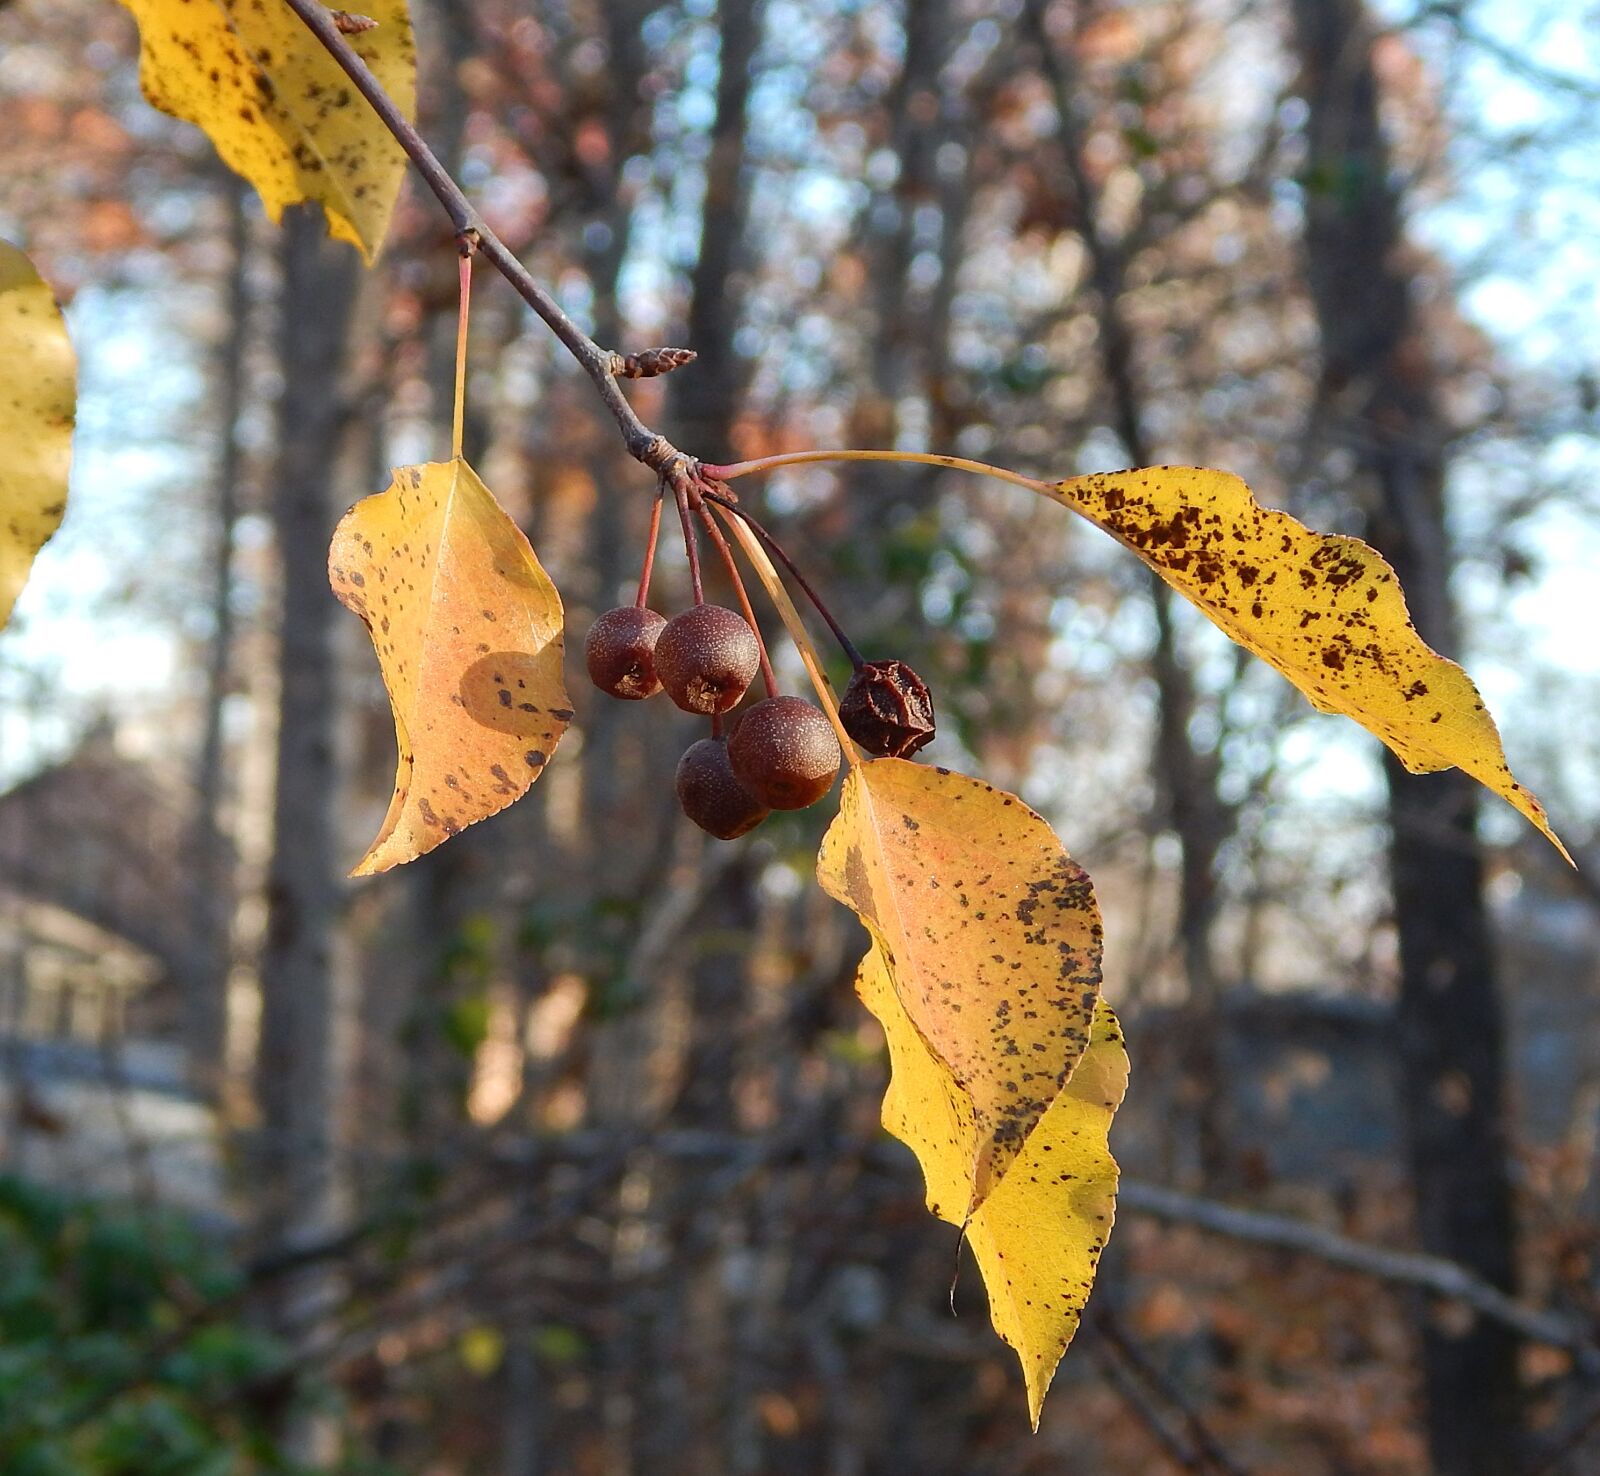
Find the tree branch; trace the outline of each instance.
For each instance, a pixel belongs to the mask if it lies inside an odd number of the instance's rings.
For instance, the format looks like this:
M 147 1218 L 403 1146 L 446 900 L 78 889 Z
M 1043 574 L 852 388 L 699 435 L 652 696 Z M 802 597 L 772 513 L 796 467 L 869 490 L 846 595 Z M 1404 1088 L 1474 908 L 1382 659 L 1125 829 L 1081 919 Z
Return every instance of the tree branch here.
M 1579 1372 L 1591 1376 L 1600 1374 L 1600 1347 L 1586 1327 L 1560 1314 L 1527 1306 L 1456 1262 L 1433 1255 L 1371 1246 L 1293 1217 L 1242 1208 L 1124 1176 L 1118 1188 L 1118 1213 L 1147 1215 L 1173 1224 L 1186 1224 L 1245 1242 L 1313 1256 L 1328 1264 L 1460 1302 L 1534 1342 L 1569 1351 Z M 495 1146 L 496 1161 L 503 1167 L 525 1168 L 532 1162 L 555 1158 L 586 1162 L 647 1144 L 652 1151 L 676 1158 L 761 1162 L 781 1154 L 791 1139 L 788 1133 L 751 1136 L 692 1130 L 676 1130 L 643 1135 L 621 1143 L 611 1132 L 574 1131 L 550 1140 L 513 1139 Z M 367 1233 L 360 1229 L 337 1232 L 320 1245 L 302 1248 L 296 1260 L 344 1255 Z M 858 1145 L 872 1161 L 899 1164 L 899 1151 L 887 1144 Z M 270 1262 L 255 1268 L 258 1274 L 273 1276 L 280 1268 Z
M 675 481 L 686 474 L 692 460 L 662 436 L 645 426 L 620 390 L 615 375 L 628 360 L 598 345 L 575 323 L 487 225 L 461 189 L 339 29 L 333 13 L 316 0 L 284 0 L 340 66 L 414 164 L 451 219 L 464 250 L 476 250 L 504 276 L 579 363 L 620 428 L 629 454 L 658 474 Z
M 1370 1246 L 1297 1219 L 1235 1207 L 1160 1186 L 1124 1179 L 1119 1186 L 1119 1207 L 1174 1223 L 1189 1224 L 1232 1238 L 1316 1256 L 1326 1262 L 1395 1283 L 1413 1285 L 1438 1296 L 1460 1301 L 1481 1315 L 1510 1328 L 1530 1340 L 1568 1350 L 1580 1372 L 1592 1375 L 1600 1372 L 1600 1350 L 1588 1330 L 1558 1314 L 1529 1307 L 1456 1262 L 1432 1255 Z

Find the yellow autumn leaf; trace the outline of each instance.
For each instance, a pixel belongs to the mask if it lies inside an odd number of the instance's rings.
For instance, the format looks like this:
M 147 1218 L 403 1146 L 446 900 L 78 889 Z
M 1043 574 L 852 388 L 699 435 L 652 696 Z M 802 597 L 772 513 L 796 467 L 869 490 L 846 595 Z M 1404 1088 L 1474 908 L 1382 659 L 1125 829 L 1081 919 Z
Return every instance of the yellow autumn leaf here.
M 1101 976 L 1101 920 L 1088 876 L 1066 852 L 1048 825 L 1018 799 L 968 777 L 894 758 L 853 765 L 843 788 L 840 811 L 824 839 L 817 866 L 821 886 L 859 915 L 882 953 L 894 990 L 910 1021 L 946 1074 L 953 1115 L 971 1126 L 961 1210 L 974 1212 L 1000 1182 L 1075 1068 L 1087 1043 Z
M 279 0 L 122 0 L 138 21 L 142 39 L 141 84 L 153 106 L 204 129 L 224 162 L 255 186 L 272 221 L 278 221 L 285 207 L 307 200 L 323 205 L 332 236 L 354 243 L 371 263 L 386 232 L 405 168 L 405 155 L 335 61 L 290 8 Z M 347 38 L 409 119 L 415 108 L 415 51 L 406 0 L 371 0 L 360 8 L 377 26 Z
M 1070 479 L 1047 489 L 1052 495 L 1116 537 L 1240 644 L 1279 670 L 1320 710 L 1350 717 L 1380 738 L 1412 773 L 1458 767 L 1513 804 L 1570 860 L 1537 799 L 1510 774 L 1497 728 L 1474 683 L 1461 667 L 1429 648 L 1412 625 L 1396 573 L 1375 549 L 1355 538 L 1318 534 L 1282 511 L 1261 507 L 1240 477 L 1199 468 L 1158 467 Z
M 356 504 L 339 523 L 329 552 L 330 582 L 338 598 L 364 620 L 372 637 L 393 710 L 399 754 L 394 796 L 377 838 L 351 874 L 371 875 L 418 857 L 466 827 L 505 808 L 527 791 L 546 763 L 572 715 L 563 679 L 563 615 L 560 597 L 523 534 L 464 459 L 395 470 L 391 487 Z
M 63 318 L 50 290 L 20 249 L 0 240 L 0 444 L 6 453 L 0 459 L 0 628 L 6 624 L 37 552 L 60 526 L 67 494 L 75 404 L 76 365 Z
M 1128 1061 L 1116 1017 L 1102 999 L 1096 1003 L 1089 1044 L 1070 1079 L 1028 1137 L 1010 1171 L 964 1225 L 987 1290 L 994 1329 L 1016 1352 L 1024 1372 L 1031 1424 L 1037 1430 L 1043 1399 L 1062 1355 L 1074 1336 L 1113 1223 L 1119 1170 L 1107 1144 L 1110 1125 L 1127 1085 Z M 858 994 L 886 1031 L 892 1074 L 881 1112 L 884 1127 L 913 1150 L 923 1169 L 930 1212 L 954 1224 L 962 1224 L 975 1131 L 970 1113 L 962 1114 L 945 1069 L 912 1024 L 898 998 L 881 952 L 875 945 L 863 961 L 857 980 Z

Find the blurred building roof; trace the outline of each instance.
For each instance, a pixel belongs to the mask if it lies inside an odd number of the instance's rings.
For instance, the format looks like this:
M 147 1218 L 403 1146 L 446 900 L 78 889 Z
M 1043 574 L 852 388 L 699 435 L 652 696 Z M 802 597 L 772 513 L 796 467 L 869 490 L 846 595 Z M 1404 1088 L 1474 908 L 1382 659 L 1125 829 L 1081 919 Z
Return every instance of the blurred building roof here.
M 0 794 L 0 889 L 68 912 L 130 943 L 152 957 L 169 977 L 181 978 L 190 959 L 186 900 L 190 879 L 185 862 L 187 810 L 184 793 L 145 764 L 120 756 L 109 728 L 94 728 L 70 756 Z

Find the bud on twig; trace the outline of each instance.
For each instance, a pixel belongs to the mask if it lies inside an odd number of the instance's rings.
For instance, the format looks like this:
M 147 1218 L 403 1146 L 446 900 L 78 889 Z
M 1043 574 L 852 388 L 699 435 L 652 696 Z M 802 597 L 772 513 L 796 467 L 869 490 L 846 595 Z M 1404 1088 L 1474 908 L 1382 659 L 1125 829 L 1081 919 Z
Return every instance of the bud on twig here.
M 336 28 L 343 35 L 356 35 L 375 29 L 379 24 L 375 19 L 341 10 L 331 10 L 330 14 Z
M 898 660 L 861 663 L 852 677 L 839 704 L 840 721 L 848 734 L 867 752 L 881 756 L 908 758 L 933 739 L 936 729 L 932 700 L 928 687 L 910 666 Z
M 696 351 L 681 348 L 659 347 L 624 356 L 612 354 L 612 372 L 616 377 L 634 379 L 658 377 L 697 359 Z

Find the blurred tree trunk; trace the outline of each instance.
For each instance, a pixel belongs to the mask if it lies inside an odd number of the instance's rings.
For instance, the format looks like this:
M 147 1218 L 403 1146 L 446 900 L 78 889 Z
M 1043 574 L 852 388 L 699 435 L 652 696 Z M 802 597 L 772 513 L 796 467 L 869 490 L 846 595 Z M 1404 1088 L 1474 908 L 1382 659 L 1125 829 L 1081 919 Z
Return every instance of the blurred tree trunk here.
M 692 273 L 686 342 L 700 358 L 670 381 L 670 408 L 684 445 L 694 454 L 716 460 L 733 453 L 728 438 L 745 379 L 733 343 L 745 296 L 734 279 L 744 256 L 749 207 L 749 182 L 746 167 L 747 113 L 751 82 L 751 66 L 759 39 L 762 7 L 757 0 L 724 0 L 719 9 L 719 63 L 715 118 L 711 128 L 698 256 Z
M 190 924 L 192 959 L 185 1010 L 185 1030 L 191 1079 L 207 1099 L 215 1099 L 221 1089 L 226 1050 L 230 938 L 235 890 L 232 852 L 221 816 L 225 778 L 223 708 L 228 692 L 233 650 L 234 535 L 239 509 L 240 452 L 237 426 L 243 402 L 246 345 L 249 329 L 247 186 L 229 170 L 221 172 L 219 188 L 227 215 L 229 258 L 224 310 L 224 336 L 217 355 L 217 456 L 215 464 L 209 646 L 207 651 L 202 736 L 196 763 L 195 795 L 190 847 Z
M 892 185 L 878 193 L 866 212 L 864 233 L 875 302 L 865 384 L 856 387 L 858 434 L 865 445 L 892 444 L 899 429 L 899 410 L 912 396 L 925 395 L 934 403 L 933 387 L 948 362 L 948 318 L 929 320 L 929 304 L 910 280 L 919 242 L 918 209 L 940 200 L 938 150 L 949 135 L 951 100 L 945 96 L 940 77 L 957 37 L 949 0 L 921 0 L 904 14 L 904 61 L 886 104 L 889 143 L 897 162 Z M 865 530 L 889 526 L 889 498 L 856 494 L 852 515 Z M 902 501 L 933 484 L 935 470 L 911 469 L 895 483 Z M 941 280 L 947 294 L 960 258 L 947 238 Z M 874 480 L 870 468 L 849 470 L 844 485 L 864 488 Z M 949 297 L 940 298 L 947 312 Z
M 1153 770 L 1163 818 L 1180 845 L 1177 934 L 1188 992 L 1182 1051 L 1183 1097 L 1194 1114 L 1201 1179 L 1212 1184 L 1227 1175 L 1228 1153 L 1219 1051 L 1221 994 L 1211 932 L 1217 909 L 1216 870 L 1218 855 L 1235 822 L 1217 795 L 1217 753 L 1196 751 L 1188 735 L 1196 704 L 1193 685 L 1177 650 L 1173 592 L 1152 572 L 1146 580 L 1156 624 L 1156 642 L 1149 661 L 1158 696 Z M 1078 104 L 1072 39 L 1058 43 L 1048 29 L 1049 0 L 1025 0 L 1023 19 L 1038 50 L 1057 114 L 1063 164 L 1076 210 L 1076 228 L 1088 254 L 1098 330 L 1096 341 L 1114 429 L 1133 465 L 1150 466 L 1156 455 L 1144 427 L 1144 396 L 1136 371 L 1134 342 L 1126 320 L 1127 264 L 1124 250 L 1101 226 L 1102 203 L 1091 174 Z M 1088 18 L 1074 6 L 1079 24 Z
M 283 222 L 279 347 L 284 386 L 277 417 L 279 445 L 270 498 L 283 584 L 279 655 L 280 688 L 273 846 L 267 881 L 268 923 L 261 963 L 261 1024 L 256 1083 L 261 1112 L 258 1225 L 266 1243 L 292 1244 L 328 1230 L 338 1210 L 339 1150 L 337 1121 L 340 1005 L 346 971 L 340 948 L 342 893 L 338 823 L 340 787 L 335 723 L 342 704 L 337 673 L 335 623 L 341 616 L 327 586 L 326 551 L 336 513 L 335 480 L 344 418 L 339 389 L 360 262 L 350 247 L 328 240 L 320 216 L 294 208 Z M 329 1292 L 325 1273 L 290 1279 L 275 1309 L 278 1322 L 301 1330 L 312 1325 Z M 307 1437 L 299 1427 L 286 1435 L 292 1450 Z
M 949 449 L 949 325 L 970 197 L 956 187 L 970 165 L 970 149 L 961 171 L 940 171 L 940 146 L 972 125 L 941 78 L 959 34 L 948 0 L 926 0 L 903 10 L 903 57 L 898 74 L 871 126 L 884 135 L 896 161 L 891 182 L 876 186 L 856 225 L 855 243 L 865 263 L 865 303 L 854 383 L 848 386 L 852 416 L 845 443 L 869 447 L 890 447 L 907 435 Z M 939 676 L 919 607 L 921 592 L 915 581 L 891 575 L 892 545 L 909 519 L 926 515 L 940 469 L 920 466 L 897 467 L 889 478 L 869 463 L 838 470 L 839 507 L 826 532 L 837 553 L 834 567 L 849 570 L 851 578 L 833 581 L 829 602 L 870 658 L 892 634 L 894 654 L 918 667 L 937 686 Z M 912 267 L 932 211 L 937 209 L 939 277 L 931 294 L 912 280 Z M 926 427 L 907 422 L 903 412 L 912 405 L 927 406 Z
M 1371 54 L 1375 31 L 1359 0 L 1295 0 L 1293 14 L 1309 116 L 1306 209 L 1307 268 L 1323 341 L 1323 393 L 1350 421 L 1375 497 L 1367 534 L 1395 566 L 1420 633 L 1447 654 L 1458 645 L 1449 585 L 1451 562 L 1444 508 L 1447 431 L 1438 403 L 1438 385 L 1411 301 L 1413 284 L 1404 263 L 1400 202 L 1379 117 L 1379 91 Z M 1386 753 L 1394 903 L 1401 966 L 1398 1045 L 1422 1245 L 1511 1291 L 1514 1281 L 1514 1226 L 1508 1163 L 1503 1021 L 1484 897 L 1482 859 L 1474 828 L 1478 787 L 1460 771 L 1414 777 Z M 1429 1441 L 1435 1469 L 1445 1476 L 1488 1476 L 1514 1469 L 1520 1406 L 1515 1340 L 1506 1329 L 1480 1319 L 1462 1329 L 1431 1321 L 1423 1334 Z

